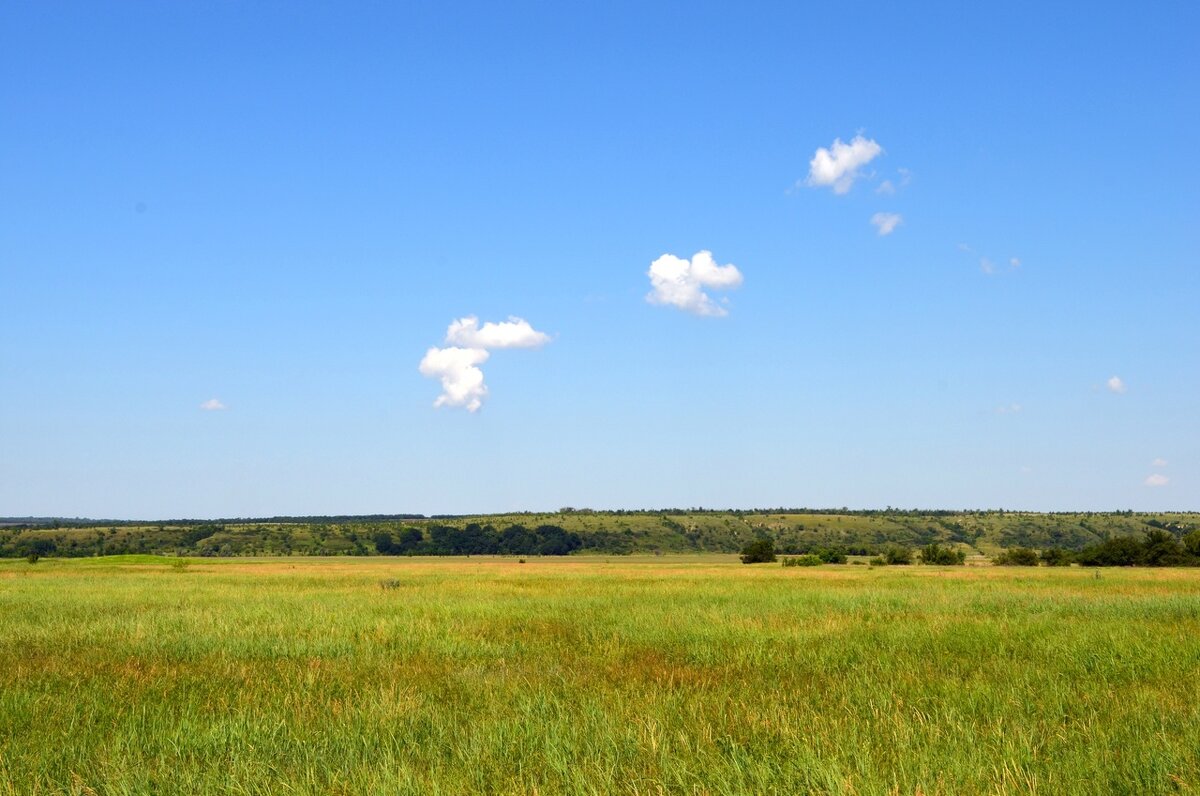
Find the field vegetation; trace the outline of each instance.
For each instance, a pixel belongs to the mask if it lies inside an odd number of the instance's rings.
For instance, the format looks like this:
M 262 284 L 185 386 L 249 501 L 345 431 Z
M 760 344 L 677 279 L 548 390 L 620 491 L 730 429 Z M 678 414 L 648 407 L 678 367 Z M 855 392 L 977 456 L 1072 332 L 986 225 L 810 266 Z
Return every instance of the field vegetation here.
M 735 794 L 1189 793 L 1200 785 L 1200 570 L 898 566 L 745 566 L 733 555 L 536 558 L 172 559 L 150 556 L 0 561 L 0 794 L 466 794 L 470 793 Z

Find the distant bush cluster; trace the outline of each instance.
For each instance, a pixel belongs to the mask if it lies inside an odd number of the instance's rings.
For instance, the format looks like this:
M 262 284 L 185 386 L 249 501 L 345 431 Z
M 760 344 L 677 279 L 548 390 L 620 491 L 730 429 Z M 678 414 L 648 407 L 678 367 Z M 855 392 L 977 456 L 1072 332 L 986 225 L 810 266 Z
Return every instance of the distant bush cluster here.
M 954 549 L 940 545 L 936 543 L 932 543 L 921 548 L 920 553 L 922 564 L 941 565 L 962 565 L 965 561 L 965 553 L 960 549 Z
M 785 556 L 782 560 L 783 567 L 812 566 L 816 566 L 824 563 L 819 556 L 812 554 L 806 554 L 801 556 L 791 557 Z
M 1031 548 L 1019 547 L 1006 550 L 994 559 L 994 564 L 1010 566 L 1036 566 L 1040 563 L 1049 566 L 1065 566 L 1074 563 L 1089 567 L 1139 566 L 1158 567 L 1200 566 L 1200 530 L 1192 531 L 1181 538 L 1167 530 L 1154 528 L 1139 538 L 1135 536 L 1114 536 L 1076 552 L 1060 548 L 1048 548 L 1039 553 Z
M 471 523 L 462 528 L 443 525 L 428 526 L 428 538 L 417 528 L 405 528 L 396 536 L 383 530 L 374 536 L 375 551 L 385 555 L 535 555 L 556 556 L 567 555 L 581 548 L 582 540 L 578 534 L 569 532 L 556 525 L 540 525 L 531 530 L 521 525 L 511 525 L 501 530 L 489 525 Z

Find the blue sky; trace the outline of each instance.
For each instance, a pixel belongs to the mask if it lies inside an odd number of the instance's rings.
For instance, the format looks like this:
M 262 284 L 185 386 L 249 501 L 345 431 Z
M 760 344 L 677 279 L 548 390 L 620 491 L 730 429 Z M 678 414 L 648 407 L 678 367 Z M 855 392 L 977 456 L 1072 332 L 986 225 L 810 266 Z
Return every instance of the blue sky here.
M 511 509 L 806 506 L 1070 509 L 1200 509 L 1200 222 L 1200 62 L 1196 58 L 1197 5 L 887 4 L 758 6 L 689 4 L 63 4 L 7 3 L 0 19 L 0 513 L 145 518 L 324 513 L 507 511 Z M 435 408 L 447 367 L 418 369 L 431 348 L 470 351 L 487 387 Z M 840 185 L 810 179 L 818 151 L 858 140 L 863 163 L 835 159 Z M 714 287 L 687 280 L 699 251 L 739 276 Z M 676 300 L 649 301 L 651 264 L 666 254 Z M 901 217 L 888 234 L 870 220 L 881 212 Z M 477 324 L 447 341 L 449 324 L 466 317 Z M 523 318 L 529 330 L 492 325 Z

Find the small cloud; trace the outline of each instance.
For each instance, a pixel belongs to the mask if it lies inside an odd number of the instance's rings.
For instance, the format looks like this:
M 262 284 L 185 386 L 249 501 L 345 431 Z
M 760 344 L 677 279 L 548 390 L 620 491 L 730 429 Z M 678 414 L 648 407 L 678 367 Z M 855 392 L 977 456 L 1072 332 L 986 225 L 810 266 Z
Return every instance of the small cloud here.
M 523 319 L 513 316 L 504 322 L 487 322 L 480 327 L 478 317 L 468 316 L 450 323 L 445 342 L 468 348 L 496 349 L 517 348 L 534 348 L 542 346 L 550 341 L 549 335 L 535 330 Z
M 427 377 L 440 379 L 443 393 L 433 402 L 435 407 L 462 406 L 472 413 L 479 411 L 488 392 L 480 366 L 490 358 L 490 349 L 537 348 L 550 341 L 549 335 L 536 330 L 523 319 L 511 315 L 506 322 L 487 322 L 481 325 L 477 316 L 466 316 L 450 323 L 445 337 L 446 347 L 430 347 L 418 366 L 419 372 Z
M 897 227 L 903 223 L 902 215 L 897 213 L 883 212 L 877 212 L 870 218 L 870 223 L 877 227 L 879 237 L 891 234 Z
M 898 183 L 894 183 L 891 179 L 884 179 L 882 183 L 877 187 L 875 193 L 878 195 L 894 195 L 899 190 L 907 186 L 911 180 L 911 171 L 905 168 L 897 168 Z
M 1001 268 L 991 257 L 982 255 L 966 243 L 957 243 L 956 248 L 960 251 L 978 259 L 978 265 L 980 270 L 983 274 L 991 276 L 1002 272 Z M 1021 260 L 1015 256 L 1008 259 L 1008 268 L 1006 272 L 1010 272 L 1018 270 L 1021 265 Z
M 1024 408 L 1018 403 L 1009 403 L 1011 404 L 999 406 L 995 409 L 996 413 L 1002 415 L 1007 415 L 1020 413 Z
M 1157 467 L 1166 467 L 1169 463 L 1163 458 L 1159 457 L 1154 459 L 1151 464 L 1152 466 Z
M 217 398 L 212 398 L 200 404 L 200 409 L 207 411 L 217 411 L 226 410 L 228 407 Z
M 1168 485 L 1170 479 L 1162 474 L 1156 473 L 1148 476 L 1144 481 L 1144 485 L 1150 487 L 1162 487 Z
M 697 315 L 719 317 L 727 315 L 727 310 L 716 303 L 702 288 L 721 290 L 734 289 L 743 283 L 742 273 L 732 264 L 721 266 L 717 265 L 710 251 L 699 251 L 689 261 L 670 254 L 664 254 L 654 261 L 647 272 L 653 289 L 645 298 L 652 304 L 669 305 Z
M 875 141 L 858 135 L 848 145 L 837 138 L 829 148 L 818 148 L 810 162 L 810 170 L 805 182 L 812 187 L 831 187 L 836 194 L 846 194 L 861 175 L 860 169 L 883 152 L 882 147 Z
M 434 403 L 434 407 L 449 406 L 462 406 L 473 413 L 479 410 L 488 391 L 484 381 L 484 374 L 477 366 L 487 361 L 490 355 L 487 350 L 455 347 L 440 348 L 430 347 L 418 366 L 421 375 L 441 379 L 442 393 Z
M 1124 381 L 1118 376 L 1115 375 L 1107 380 L 1106 385 L 1109 391 L 1116 394 L 1122 394 L 1127 391 L 1127 387 Z

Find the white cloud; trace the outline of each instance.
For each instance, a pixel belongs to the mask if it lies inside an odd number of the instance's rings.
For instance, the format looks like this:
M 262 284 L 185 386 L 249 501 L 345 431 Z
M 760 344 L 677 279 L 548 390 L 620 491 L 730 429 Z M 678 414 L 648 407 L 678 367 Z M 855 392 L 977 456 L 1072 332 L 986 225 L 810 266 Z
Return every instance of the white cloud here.
M 485 322 L 481 328 L 477 316 L 467 316 L 450 323 L 445 342 L 467 348 L 494 349 L 519 348 L 534 348 L 542 346 L 550 341 L 549 335 L 535 330 L 523 319 L 512 316 L 505 322 Z
M 419 370 L 423 376 L 440 378 L 443 392 L 434 403 L 434 407 L 449 406 L 462 406 L 472 413 L 478 411 L 487 392 L 483 373 L 477 366 L 487 361 L 490 355 L 488 351 L 482 349 L 453 347 L 442 348 L 430 347 L 420 363 Z
M 1154 459 L 1151 464 L 1152 466 L 1157 467 L 1166 467 L 1169 463 L 1163 458 L 1159 457 Z
M 805 184 L 814 187 L 830 186 L 836 194 L 845 194 L 850 190 L 855 180 L 861 176 L 860 169 L 884 151 L 876 141 L 858 135 L 848 145 L 837 138 L 830 148 L 818 148 L 810 162 L 810 170 Z
M 550 336 L 534 329 L 526 320 L 513 316 L 503 322 L 485 322 L 481 327 L 477 316 L 466 316 L 450 323 L 445 337 L 446 347 L 430 347 L 419 364 L 419 372 L 426 377 L 441 379 L 442 392 L 434 403 L 434 407 L 461 406 L 473 413 L 479 410 L 488 393 L 482 370 L 478 367 L 490 358 L 490 349 L 537 348 L 550 341 Z
M 1115 375 L 1107 380 L 1106 384 L 1108 391 L 1118 394 L 1122 394 L 1127 391 L 1127 387 L 1123 380 L 1118 376 Z
M 200 404 L 200 409 L 207 411 L 218 411 L 227 409 L 226 405 L 216 398 L 212 398 Z
M 726 290 L 738 287 L 744 281 L 741 272 L 733 265 L 718 266 L 709 251 L 699 251 L 689 261 L 670 254 L 664 254 L 654 261 L 647 272 L 653 289 L 646 297 L 647 301 L 654 304 L 669 305 L 699 315 L 718 317 L 728 315 L 727 310 L 717 304 L 702 289 Z
M 870 218 L 870 223 L 877 227 L 878 235 L 883 236 L 891 234 L 897 227 L 903 223 L 902 215 L 897 213 L 881 212 L 877 212 Z
M 1022 405 L 1015 403 L 1010 404 L 997 407 L 996 412 L 998 414 L 1004 415 L 1020 413 L 1023 409 Z
M 1020 258 L 1013 256 L 1008 259 L 1008 267 L 1007 271 L 1002 271 L 994 260 L 987 256 L 983 256 L 969 245 L 965 243 L 957 243 L 956 248 L 960 251 L 966 253 L 974 258 L 978 256 L 978 263 L 980 271 L 984 274 L 990 276 L 1002 273 L 1010 273 L 1019 270 L 1022 264 Z
M 1148 476 L 1144 481 L 1144 485 L 1150 487 L 1161 487 L 1169 484 L 1169 479 L 1167 476 L 1156 473 Z
M 878 195 L 894 195 L 898 190 L 907 186 L 911 180 L 911 171 L 905 168 L 898 168 L 897 172 L 899 176 L 899 180 L 898 184 L 889 179 L 884 179 L 881 184 L 877 187 L 875 193 Z

